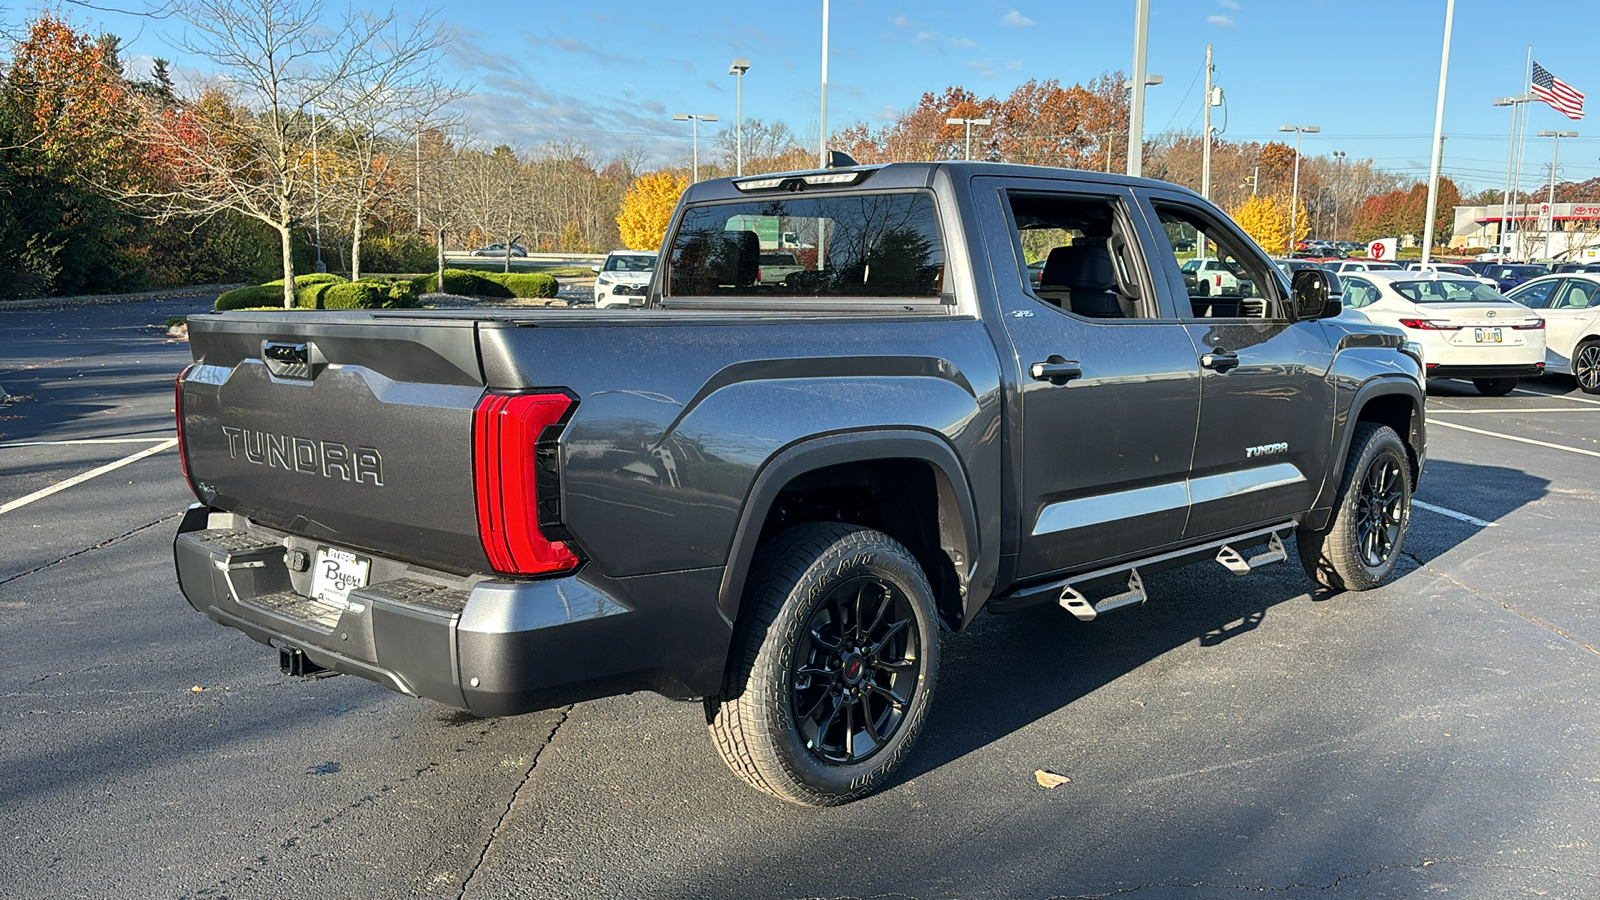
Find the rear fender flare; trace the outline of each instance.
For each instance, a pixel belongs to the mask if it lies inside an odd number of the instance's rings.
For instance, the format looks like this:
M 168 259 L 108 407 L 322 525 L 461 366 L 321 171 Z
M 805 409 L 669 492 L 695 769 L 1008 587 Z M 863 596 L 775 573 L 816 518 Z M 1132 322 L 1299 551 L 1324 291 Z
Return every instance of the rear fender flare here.
M 940 436 L 907 428 L 843 433 L 807 439 L 775 454 L 763 465 L 747 495 L 732 542 L 719 594 L 720 612 L 730 622 L 736 620 L 749 571 L 766 517 L 782 489 L 794 479 L 806 473 L 838 465 L 878 460 L 908 459 L 928 463 L 935 472 L 941 512 L 940 537 L 943 547 L 959 550 L 963 559 L 955 567 L 962 587 L 964 607 L 958 627 L 965 624 L 976 600 L 969 585 L 981 583 L 979 568 L 997 565 L 980 543 L 976 506 L 965 469 L 955 450 Z

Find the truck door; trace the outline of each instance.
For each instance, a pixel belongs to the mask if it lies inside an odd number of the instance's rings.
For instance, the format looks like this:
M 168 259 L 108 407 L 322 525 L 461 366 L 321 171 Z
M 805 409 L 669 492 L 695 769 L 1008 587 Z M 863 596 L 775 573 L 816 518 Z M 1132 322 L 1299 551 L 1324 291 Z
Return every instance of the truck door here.
M 1201 412 L 1189 486 L 1191 509 L 1185 538 L 1196 539 L 1297 517 L 1312 506 L 1330 453 L 1333 390 L 1327 379 L 1333 352 L 1322 325 L 1292 320 L 1286 279 L 1252 242 L 1216 211 L 1178 192 L 1135 190 L 1156 239 L 1150 251 L 1151 265 L 1166 271 L 1165 289 L 1174 294 L 1197 353 L 1201 374 Z M 1207 293 L 1189 292 L 1182 275 L 1183 258 L 1196 254 L 1228 272 L 1220 291 L 1214 278 Z M 1172 248 L 1192 242 L 1196 249 L 1179 253 Z
M 1001 361 L 1014 385 L 1007 407 L 1013 481 L 1018 486 L 1016 578 L 1024 580 L 1139 555 L 1181 539 L 1188 512 L 1187 479 L 1198 420 L 1199 376 L 1194 349 L 1183 324 L 1162 303 L 1160 269 L 1153 275 L 1142 258 L 1131 194 L 1124 188 L 1088 182 L 983 176 L 972 181 L 1006 336 L 1015 359 Z M 1037 288 L 1030 285 L 1027 263 L 1045 260 Z

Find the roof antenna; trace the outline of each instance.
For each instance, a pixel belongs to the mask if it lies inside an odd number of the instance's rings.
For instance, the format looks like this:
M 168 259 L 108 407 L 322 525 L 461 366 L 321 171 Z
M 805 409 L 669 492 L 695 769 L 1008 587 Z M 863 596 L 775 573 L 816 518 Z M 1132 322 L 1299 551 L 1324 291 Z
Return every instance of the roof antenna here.
M 851 167 L 857 167 L 859 163 L 847 154 L 841 151 L 835 150 L 831 150 L 828 157 L 827 168 L 829 169 Z

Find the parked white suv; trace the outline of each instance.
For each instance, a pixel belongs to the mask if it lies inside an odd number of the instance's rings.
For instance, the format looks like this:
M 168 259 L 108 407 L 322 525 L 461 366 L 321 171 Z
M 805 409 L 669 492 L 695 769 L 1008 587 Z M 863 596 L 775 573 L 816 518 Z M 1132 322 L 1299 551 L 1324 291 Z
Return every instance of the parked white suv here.
M 658 253 L 654 251 L 611 251 L 602 265 L 590 267 L 597 275 L 594 287 L 595 308 L 624 307 L 630 305 L 630 297 L 643 297 L 647 290 L 657 261 Z

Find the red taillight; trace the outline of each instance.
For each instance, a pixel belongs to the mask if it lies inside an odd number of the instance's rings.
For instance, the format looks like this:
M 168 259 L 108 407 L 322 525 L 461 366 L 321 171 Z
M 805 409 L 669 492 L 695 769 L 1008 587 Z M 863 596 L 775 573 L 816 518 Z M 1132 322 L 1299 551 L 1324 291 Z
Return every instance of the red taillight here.
M 557 448 L 552 439 L 541 448 L 540 440 L 546 430 L 560 422 L 574 402 L 569 395 L 558 393 L 518 394 L 487 393 L 475 408 L 474 439 L 476 497 L 481 542 L 494 570 L 503 574 L 536 575 L 568 571 L 581 561 L 564 542 L 549 540 L 541 529 L 541 511 L 546 522 L 559 522 L 558 472 L 555 456 Z
M 1543 319 L 1535 319 L 1531 322 L 1512 326 L 1513 330 L 1542 330 L 1546 327 Z
M 182 370 L 176 380 L 175 387 L 175 404 L 174 408 L 178 443 L 177 447 L 182 471 L 186 482 L 197 499 L 204 501 L 195 485 L 190 473 L 190 469 L 187 457 L 187 448 L 184 431 L 183 388 L 185 377 L 194 366 L 190 365 Z
M 1447 320 L 1413 319 L 1402 318 L 1398 322 L 1404 327 L 1421 330 L 1450 331 L 1459 331 L 1464 327 Z

